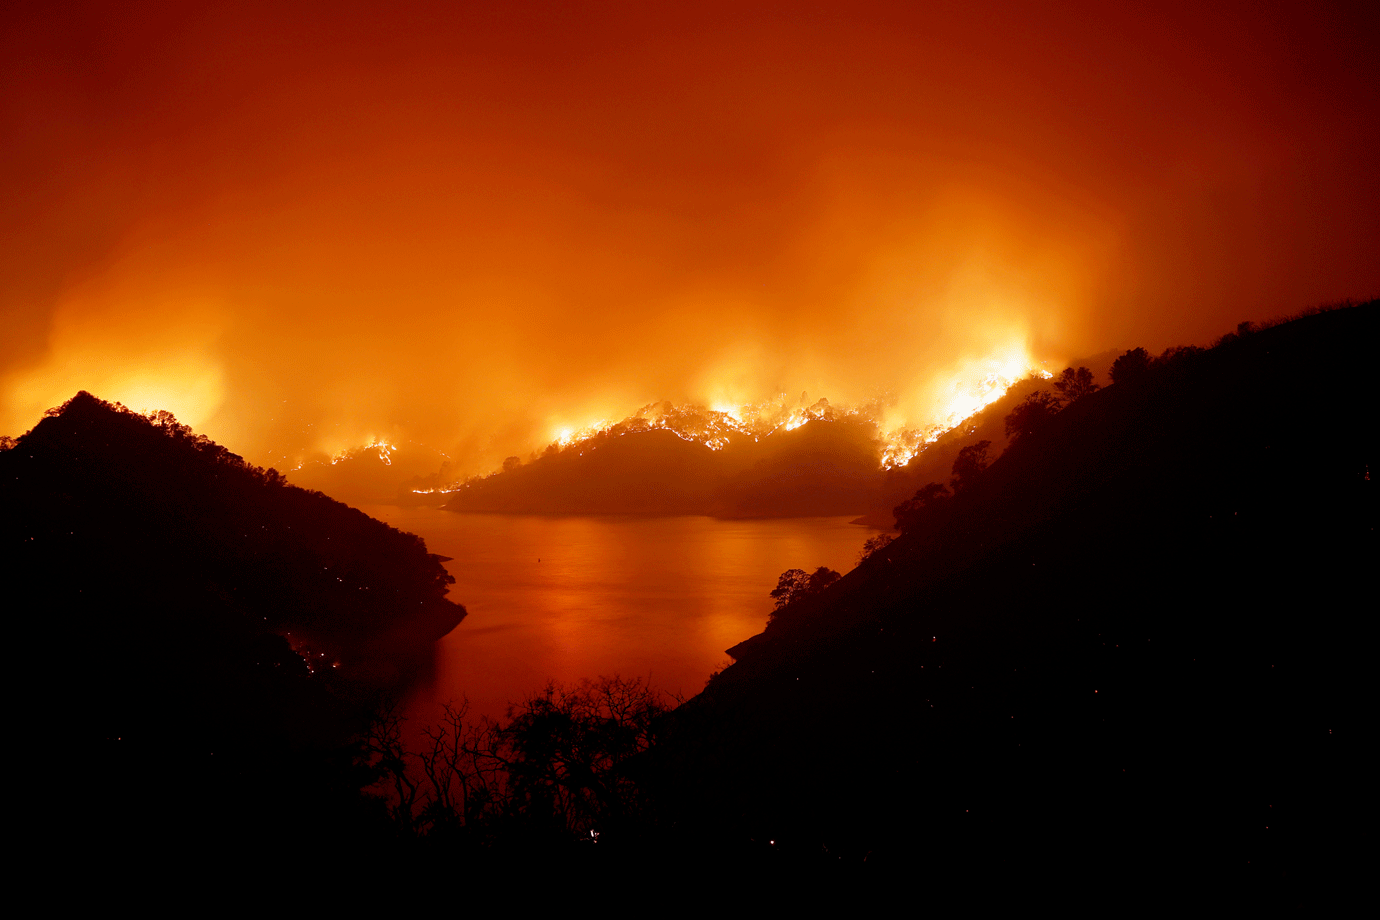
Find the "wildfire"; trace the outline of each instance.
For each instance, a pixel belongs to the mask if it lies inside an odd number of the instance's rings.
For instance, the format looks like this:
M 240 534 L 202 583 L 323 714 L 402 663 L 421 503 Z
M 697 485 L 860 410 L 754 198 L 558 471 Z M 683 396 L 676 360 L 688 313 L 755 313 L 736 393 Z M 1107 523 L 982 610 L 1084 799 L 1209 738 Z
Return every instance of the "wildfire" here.
M 1047 370 L 1032 368 L 1023 368 L 1015 373 L 992 372 L 985 375 L 976 382 L 966 387 L 958 383 L 953 384 L 953 394 L 946 403 L 946 411 L 938 425 L 945 430 L 951 429 L 1002 397 L 1017 380 L 1033 374 L 1047 380 L 1054 375 Z
M 778 431 L 793 431 L 813 421 L 858 418 L 874 423 L 881 441 L 881 468 L 904 467 L 935 441 L 1005 395 L 1017 381 L 1033 376 L 1048 379 L 1054 374 L 1034 365 L 1023 348 L 1011 348 L 1004 354 L 960 366 L 952 382 L 940 389 L 940 397 L 926 414 L 930 417 L 926 424 L 888 427 L 880 404 L 850 408 L 831 405 L 826 398 L 807 405 L 790 406 L 786 394 L 759 403 L 696 405 L 675 405 L 666 401 L 649 404 L 617 422 L 604 418 L 581 425 L 555 428 L 549 449 L 565 450 L 601 437 L 616 437 L 643 431 L 662 430 L 719 452 L 738 439 L 751 438 L 758 441 Z M 447 493 L 455 489 L 444 487 L 412 489 L 415 494 Z M 378 447 L 382 459 L 389 445 L 377 441 L 369 447 Z
M 638 431 L 665 430 L 687 441 L 700 443 L 714 451 L 724 450 L 736 438 L 751 438 L 759 440 L 778 430 L 793 430 L 814 419 L 843 417 L 857 412 L 835 410 L 823 398 L 812 406 L 789 408 L 783 395 L 779 400 L 737 405 L 716 404 L 712 407 L 691 405 L 677 406 L 667 402 L 653 403 L 639 409 L 636 414 L 617 423 L 601 422 L 583 428 L 572 438 L 557 441 L 562 447 L 597 435 L 618 436 Z
M 1048 379 L 1051 372 L 1023 363 L 991 370 L 971 382 L 953 382 L 938 412 L 938 420 L 927 425 L 886 429 L 877 407 L 849 408 L 831 406 L 825 398 L 809 406 L 787 407 L 784 396 L 779 401 L 738 405 L 676 406 L 666 402 L 649 404 L 630 417 L 615 423 L 604 419 L 578 428 L 557 429 L 553 444 L 564 449 L 599 436 L 618 436 L 639 431 L 666 430 L 685 440 L 700 443 L 716 451 L 726 448 L 735 437 L 751 437 L 757 441 L 777 431 L 793 431 L 813 421 L 860 417 L 872 421 L 882 433 L 881 465 L 885 469 L 905 466 L 926 447 L 976 413 L 1000 399 L 1016 381 L 1033 375 Z
M 386 466 L 391 466 L 393 452 L 397 450 L 396 446 L 375 436 L 369 443 L 362 446 L 343 450 L 332 456 L 330 463 L 334 465 L 351 458 L 361 451 L 375 450 L 381 462 Z

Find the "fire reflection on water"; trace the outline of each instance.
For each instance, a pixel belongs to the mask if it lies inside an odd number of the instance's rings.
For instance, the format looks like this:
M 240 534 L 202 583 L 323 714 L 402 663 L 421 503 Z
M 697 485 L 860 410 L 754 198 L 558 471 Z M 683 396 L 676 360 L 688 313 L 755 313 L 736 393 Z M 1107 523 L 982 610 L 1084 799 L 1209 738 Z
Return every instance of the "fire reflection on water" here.
M 825 565 L 843 572 L 852 568 L 864 541 L 879 532 L 838 518 L 721 520 L 705 517 L 576 517 L 458 514 L 430 508 L 367 506 L 361 510 L 398 528 L 423 536 L 430 551 L 453 558 L 445 564 L 456 580 L 449 595 L 468 609 L 467 619 L 441 642 L 436 685 L 419 692 L 409 708 L 415 721 L 425 721 L 446 701 L 468 697 L 474 713 L 502 717 L 508 707 L 553 679 L 569 683 L 606 674 L 649 679 L 656 688 L 671 694 L 693 695 L 727 658 L 724 650 L 762 630 L 773 602 L 768 594 L 784 569 Z

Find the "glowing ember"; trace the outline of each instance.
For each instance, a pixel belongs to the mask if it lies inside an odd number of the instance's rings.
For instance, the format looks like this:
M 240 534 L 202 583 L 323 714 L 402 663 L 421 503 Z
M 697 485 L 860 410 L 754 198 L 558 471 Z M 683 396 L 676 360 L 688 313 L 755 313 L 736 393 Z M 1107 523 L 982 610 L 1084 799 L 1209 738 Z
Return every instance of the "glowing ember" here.
M 393 452 L 397 450 L 396 446 L 382 439 L 375 437 L 367 444 L 360 447 L 343 450 L 332 456 L 330 463 L 335 465 L 345 460 L 352 458 L 362 451 L 375 450 L 381 462 L 386 466 L 391 466 Z

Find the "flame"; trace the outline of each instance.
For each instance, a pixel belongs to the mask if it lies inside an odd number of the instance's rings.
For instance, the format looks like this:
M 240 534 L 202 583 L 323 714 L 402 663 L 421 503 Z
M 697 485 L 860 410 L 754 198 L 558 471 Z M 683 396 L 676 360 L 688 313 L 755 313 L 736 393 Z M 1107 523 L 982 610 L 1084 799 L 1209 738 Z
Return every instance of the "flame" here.
M 576 448 L 598 437 L 617 437 L 641 431 L 662 430 L 720 452 L 738 439 L 760 440 L 778 431 L 794 431 L 813 421 L 860 417 L 875 424 L 881 439 L 880 462 L 883 469 L 903 467 L 941 437 L 1003 397 L 1016 382 L 1034 376 L 1047 379 L 1054 375 L 1033 362 L 1024 346 L 1017 343 L 983 359 L 961 362 L 948 382 L 941 385 L 924 422 L 912 425 L 904 416 L 896 417 L 896 401 L 885 407 L 876 402 L 860 407 L 834 406 L 827 399 L 791 408 L 784 394 L 758 402 L 732 403 L 721 399 L 709 405 L 650 403 L 618 422 L 603 417 L 581 425 L 565 425 L 554 428 L 548 450 Z M 411 490 L 417 495 L 456 492 L 460 484 Z M 379 449 L 382 460 L 391 446 L 377 439 L 368 446 Z M 910 411 L 914 413 L 917 400 L 910 400 Z
M 589 439 L 612 427 L 614 423 L 608 420 L 601 419 L 590 423 L 578 428 L 564 427 L 557 429 L 553 442 L 563 448 Z
M 812 405 L 790 409 L 785 406 L 785 397 L 756 403 L 731 404 L 720 400 L 709 406 L 689 405 L 677 406 L 667 402 L 649 404 L 618 423 L 603 419 L 577 427 L 556 428 L 553 444 L 562 450 L 600 436 L 619 436 L 637 431 L 664 430 L 717 451 L 729 446 L 734 437 L 751 437 L 758 440 L 777 431 L 793 431 L 815 420 L 861 416 L 874 422 L 882 433 L 881 465 L 885 469 L 905 466 L 926 447 L 1002 397 L 1017 381 L 1033 376 L 1049 379 L 1052 373 L 1034 364 L 1023 346 L 1011 346 L 983 360 L 965 363 L 950 383 L 940 388 L 942 394 L 926 423 L 914 426 L 902 423 L 888 428 L 877 405 L 862 407 L 835 407 L 824 398 Z
M 354 456 L 360 452 L 370 450 L 375 450 L 381 462 L 386 466 L 392 466 L 392 455 L 398 448 L 394 444 L 374 436 L 367 444 L 357 447 L 343 449 L 332 456 L 330 460 L 331 465 L 335 465 Z
M 1034 376 L 1047 379 L 1054 375 L 1034 362 L 1022 336 L 1013 336 L 1001 347 L 980 358 L 963 359 L 953 364 L 940 378 L 939 385 L 916 387 L 920 391 L 901 401 L 904 408 L 892 406 L 878 422 L 878 428 L 885 431 L 881 465 L 887 469 L 904 466 L 931 444 L 1004 396 L 1016 382 Z M 910 419 L 918 415 L 926 420 L 917 426 Z
M 1000 399 L 1017 380 L 1033 375 L 1047 379 L 1053 376 L 1049 371 L 1031 366 L 1023 362 L 1006 362 L 971 382 L 957 380 L 951 385 L 949 394 L 943 403 L 938 424 L 948 430 Z

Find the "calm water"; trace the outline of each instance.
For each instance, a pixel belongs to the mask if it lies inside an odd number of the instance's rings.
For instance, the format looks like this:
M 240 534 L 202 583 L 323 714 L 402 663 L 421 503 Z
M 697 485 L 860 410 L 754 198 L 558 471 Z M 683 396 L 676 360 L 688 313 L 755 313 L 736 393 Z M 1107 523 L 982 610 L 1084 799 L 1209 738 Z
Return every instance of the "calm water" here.
M 503 717 L 508 701 L 518 701 L 551 679 L 568 683 L 604 675 L 649 678 L 658 689 L 689 696 L 701 690 L 709 674 L 728 660 L 724 650 L 761 630 L 774 603 L 768 595 L 782 570 L 823 565 L 845 572 L 854 566 L 864 541 L 878 532 L 837 518 L 726 521 L 703 517 L 567 517 L 459 514 L 432 509 L 366 505 L 363 511 L 397 528 L 423 536 L 431 552 L 454 558 L 445 564 L 456 580 L 449 596 L 467 607 L 468 617 L 441 643 L 439 679 L 409 707 L 414 718 L 425 720 L 441 702 L 467 696 L 474 712 Z

